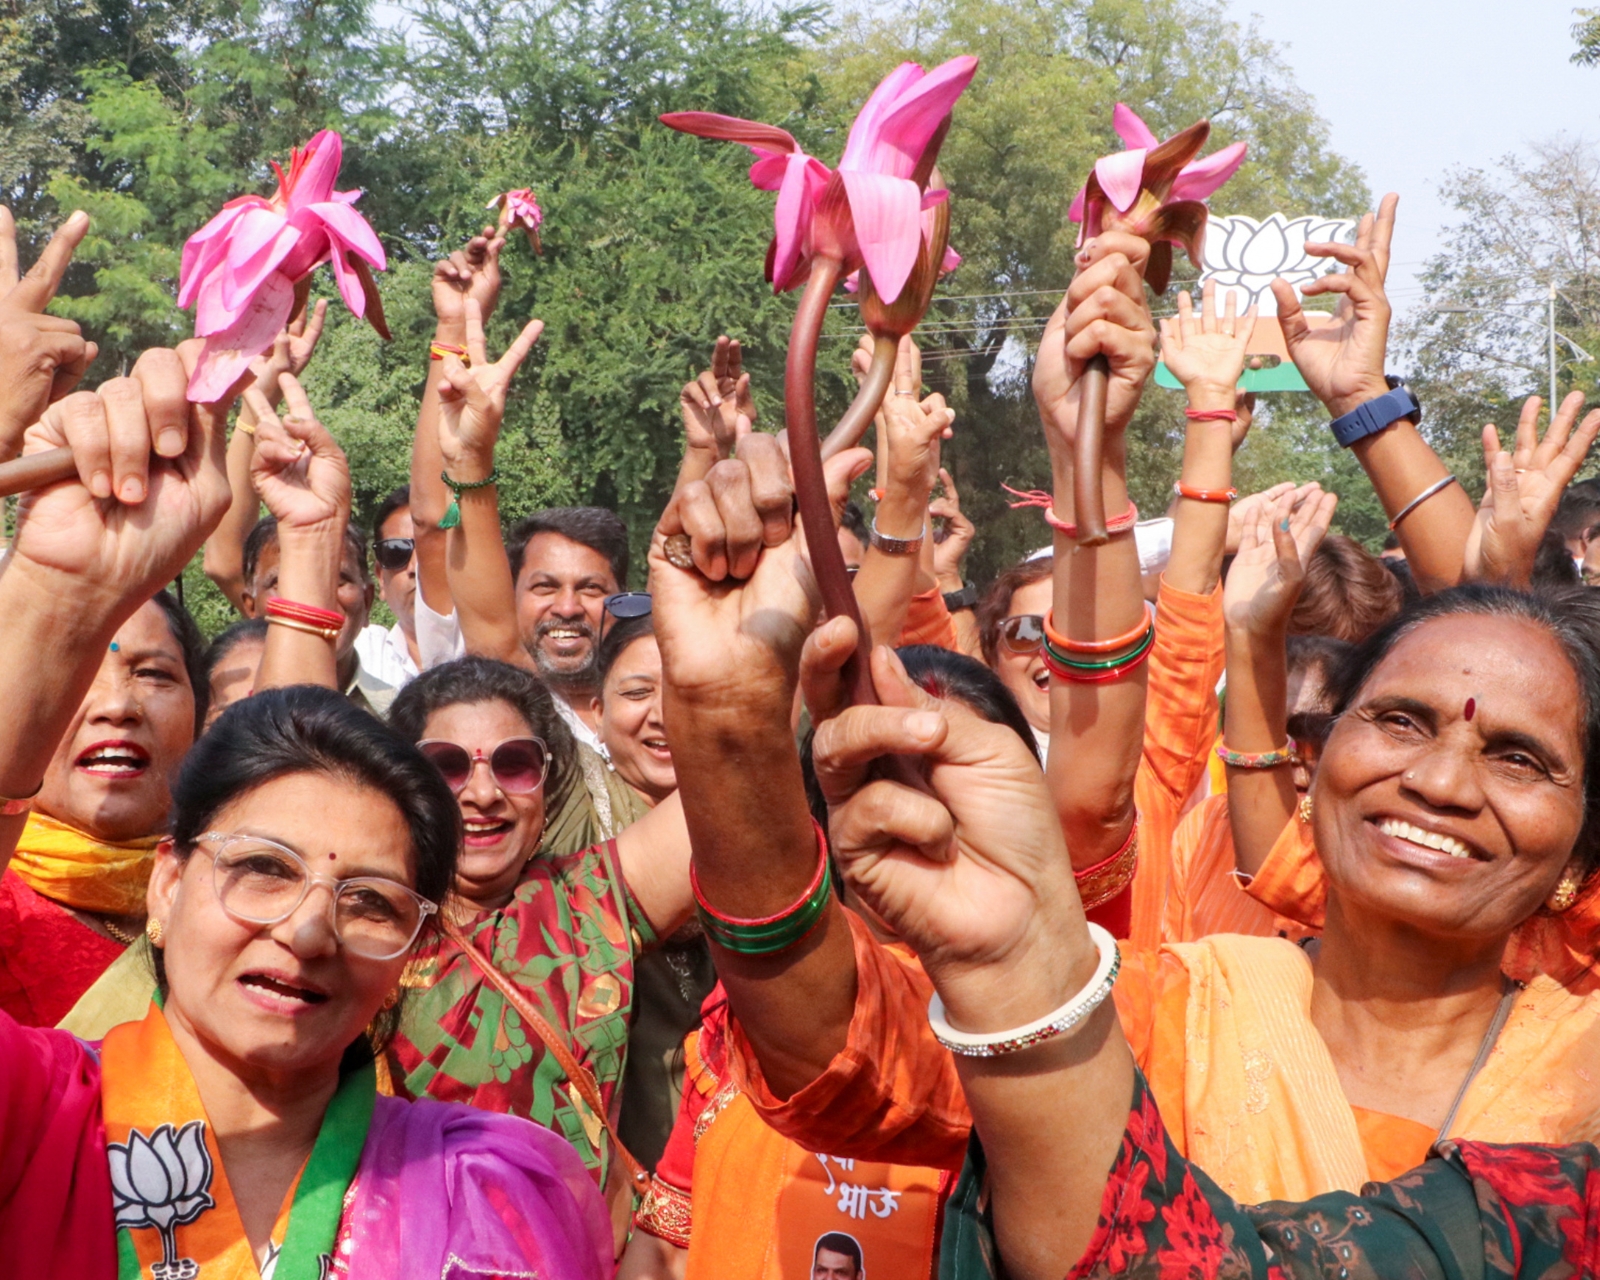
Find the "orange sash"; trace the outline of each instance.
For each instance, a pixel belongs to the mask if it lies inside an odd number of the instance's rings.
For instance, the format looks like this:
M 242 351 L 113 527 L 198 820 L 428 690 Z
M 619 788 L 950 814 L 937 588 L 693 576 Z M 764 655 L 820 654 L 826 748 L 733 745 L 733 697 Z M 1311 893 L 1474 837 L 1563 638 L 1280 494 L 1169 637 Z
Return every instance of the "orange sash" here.
M 129 1240 L 138 1260 L 138 1274 L 182 1280 L 259 1280 L 262 1273 L 248 1242 L 228 1180 L 196 1086 L 159 1007 L 153 1003 L 143 1022 L 121 1024 L 106 1035 L 102 1051 L 102 1104 L 119 1236 L 120 1274 L 127 1276 Z M 274 1258 L 285 1240 L 299 1175 L 280 1209 L 271 1237 Z

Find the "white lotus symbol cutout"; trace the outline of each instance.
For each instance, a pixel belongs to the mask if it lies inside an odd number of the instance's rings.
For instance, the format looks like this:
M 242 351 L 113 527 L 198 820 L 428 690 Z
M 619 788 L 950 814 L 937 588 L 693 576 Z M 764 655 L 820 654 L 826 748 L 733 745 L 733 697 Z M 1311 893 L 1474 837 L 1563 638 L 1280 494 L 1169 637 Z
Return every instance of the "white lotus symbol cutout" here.
M 126 1144 L 107 1144 L 117 1228 L 155 1228 L 163 1243 L 164 1260 L 151 1266 L 153 1280 L 195 1280 L 199 1267 L 193 1259 L 178 1259 L 175 1237 L 176 1228 L 191 1222 L 215 1204 L 209 1190 L 213 1177 L 213 1163 L 204 1138 L 205 1120 L 193 1120 L 177 1130 L 165 1123 L 148 1136 L 131 1129 Z
M 1228 291 L 1237 291 L 1239 314 L 1255 304 L 1261 315 L 1277 315 L 1277 305 L 1269 287 L 1273 278 L 1283 276 L 1299 293 L 1310 281 L 1339 267 L 1335 259 L 1309 256 L 1305 251 L 1306 242 L 1354 242 L 1355 220 L 1304 216 L 1290 220 L 1278 212 L 1261 221 L 1242 215 L 1209 219 L 1204 249 L 1206 268 L 1201 279 L 1216 281 L 1219 312 L 1225 305 Z

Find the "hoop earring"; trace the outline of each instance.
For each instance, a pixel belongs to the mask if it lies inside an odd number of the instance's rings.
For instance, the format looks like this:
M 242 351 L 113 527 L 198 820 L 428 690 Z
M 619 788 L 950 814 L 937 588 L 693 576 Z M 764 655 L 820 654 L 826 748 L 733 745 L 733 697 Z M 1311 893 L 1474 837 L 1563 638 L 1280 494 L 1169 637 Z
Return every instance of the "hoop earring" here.
M 147 919 L 145 932 L 152 946 L 160 947 L 164 936 L 164 926 L 160 920 L 152 916 Z
M 1577 899 L 1580 887 L 1580 883 L 1576 876 L 1569 872 L 1564 873 L 1547 902 L 1548 908 L 1555 913 L 1562 913 L 1569 909 Z
M 1313 819 L 1313 803 L 1311 795 L 1308 793 L 1300 799 L 1298 806 L 1298 815 L 1301 821 L 1307 824 L 1311 823 Z

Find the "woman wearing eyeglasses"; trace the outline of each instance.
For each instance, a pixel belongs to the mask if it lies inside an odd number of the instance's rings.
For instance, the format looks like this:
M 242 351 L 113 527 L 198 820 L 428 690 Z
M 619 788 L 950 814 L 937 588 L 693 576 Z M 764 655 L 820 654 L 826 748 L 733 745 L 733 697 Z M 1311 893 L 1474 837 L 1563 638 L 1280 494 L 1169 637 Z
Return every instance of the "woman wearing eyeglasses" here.
M 614 838 L 571 853 L 542 850 L 548 810 L 578 784 L 575 744 L 546 687 L 533 674 L 490 659 L 470 657 L 426 671 L 402 691 L 391 710 L 391 723 L 432 761 L 457 799 L 463 823 L 461 854 L 440 932 L 424 942 L 408 971 L 405 1019 L 385 1058 L 395 1089 L 408 1096 L 427 1096 L 532 1118 L 571 1141 L 588 1168 L 625 1203 L 629 1175 L 608 1126 L 625 1063 L 637 960 L 642 950 L 681 925 L 689 913 L 687 837 L 677 799 L 669 799 Z M 591 1106 L 545 1035 L 555 1037 L 582 1074 L 592 1078 L 600 1107 Z M 535 1012 L 546 1028 L 531 1025 L 527 1011 Z

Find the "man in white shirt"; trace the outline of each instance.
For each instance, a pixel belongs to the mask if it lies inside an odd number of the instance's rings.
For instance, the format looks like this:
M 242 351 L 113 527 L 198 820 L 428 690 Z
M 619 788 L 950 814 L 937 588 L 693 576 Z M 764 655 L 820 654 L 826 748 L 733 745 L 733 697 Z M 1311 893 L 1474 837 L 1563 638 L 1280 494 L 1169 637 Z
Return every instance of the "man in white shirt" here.
M 599 751 L 592 701 L 595 693 L 595 658 L 604 628 L 604 599 L 620 591 L 627 574 L 629 551 L 625 524 L 613 511 L 593 507 L 547 508 L 517 522 L 506 542 L 514 584 L 519 634 L 539 673 L 554 695 L 557 709 L 579 741 Z
M 377 569 L 377 592 L 397 620 L 390 628 L 368 624 L 355 641 L 362 667 L 398 690 L 422 671 L 464 655 L 464 645 L 455 614 L 440 615 L 428 607 L 419 590 L 409 484 L 394 490 L 379 507 L 374 520 L 374 558 Z

